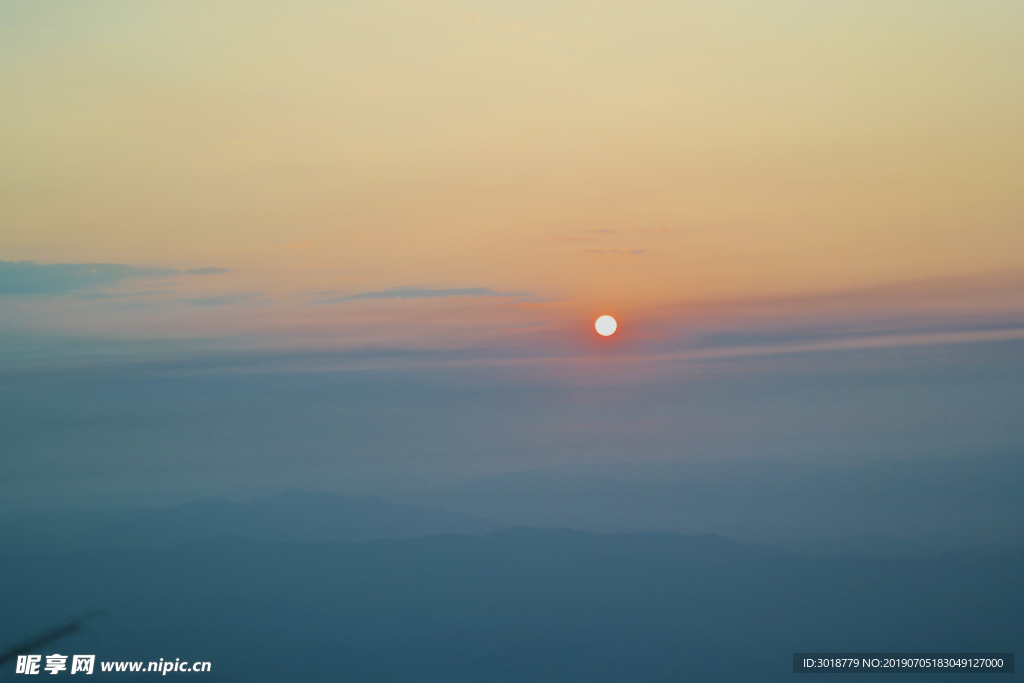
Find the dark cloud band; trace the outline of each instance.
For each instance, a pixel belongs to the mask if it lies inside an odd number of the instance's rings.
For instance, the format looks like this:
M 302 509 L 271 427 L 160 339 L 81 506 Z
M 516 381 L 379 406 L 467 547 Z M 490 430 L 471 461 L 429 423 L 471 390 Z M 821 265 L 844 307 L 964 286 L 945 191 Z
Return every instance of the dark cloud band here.
M 100 288 L 112 286 L 129 279 L 158 278 L 182 275 L 212 275 L 231 272 L 227 269 L 209 267 L 183 270 L 140 267 L 121 264 L 91 263 L 79 264 L 39 264 L 32 261 L 22 261 L 16 262 L 0 261 L 0 295 L 59 295 L 93 291 Z
M 349 296 L 314 301 L 309 303 L 318 304 L 327 304 L 369 299 L 425 299 L 469 296 L 476 297 L 512 298 L 517 302 L 537 302 L 543 300 L 534 294 L 519 292 L 506 292 L 496 291 L 490 288 L 464 288 L 430 289 L 408 286 L 373 292 L 366 292 Z

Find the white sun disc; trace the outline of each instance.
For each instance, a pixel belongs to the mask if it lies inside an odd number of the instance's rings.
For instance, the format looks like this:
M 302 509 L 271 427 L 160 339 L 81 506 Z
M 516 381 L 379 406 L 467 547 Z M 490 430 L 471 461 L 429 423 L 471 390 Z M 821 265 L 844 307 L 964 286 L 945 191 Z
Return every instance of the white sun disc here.
M 615 319 L 608 315 L 602 315 L 595 321 L 595 328 L 598 333 L 603 336 L 610 336 L 617 330 L 617 323 Z

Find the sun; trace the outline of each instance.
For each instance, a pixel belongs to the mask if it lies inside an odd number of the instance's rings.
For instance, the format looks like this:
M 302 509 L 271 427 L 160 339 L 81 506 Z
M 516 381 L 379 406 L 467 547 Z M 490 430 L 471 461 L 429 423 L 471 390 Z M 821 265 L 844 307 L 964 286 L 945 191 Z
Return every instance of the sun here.
M 611 315 L 602 315 L 595 321 L 595 330 L 601 335 L 606 337 L 612 335 L 617 330 L 617 322 Z

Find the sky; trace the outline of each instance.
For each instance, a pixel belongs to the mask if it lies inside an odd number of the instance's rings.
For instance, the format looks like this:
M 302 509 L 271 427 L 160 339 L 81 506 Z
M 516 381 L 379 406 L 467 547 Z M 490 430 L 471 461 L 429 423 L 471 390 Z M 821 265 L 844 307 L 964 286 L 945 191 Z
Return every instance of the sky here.
M 0 5 L 0 401 L 6 405 L 5 486 L 67 477 L 233 475 L 344 462 L 379 479 L 415 471 L 484 473 L 566 458 L 787 457 L 923 456 L 935 449 L 983 450 L 1024 444 L 1009 407 L 1018 397 L 1024 320 L 1024 6 L 1017 2 L 625 2 L 79 3 L 41 1 Z M 591 325 L 603 313 L 620 321 L 616 336 L 599 340 Z M 857 427 L 884 404 L 886 425 L 861 440 Z M 359 418 L 348 431 L 323 421 L 343 408 Z M 832 416 L 807 433 L 801 428 L 817 408 Z M 205 395 L 223 398 L 202 417 L 193 411 Z M 280 429 L 260 440 L 258 414 Z M 320 374 L 350 388 L 326 391 Z M 252 406 L 285 400 L 281 411 Z M 217 451 L 202 466 L 195 453 Z

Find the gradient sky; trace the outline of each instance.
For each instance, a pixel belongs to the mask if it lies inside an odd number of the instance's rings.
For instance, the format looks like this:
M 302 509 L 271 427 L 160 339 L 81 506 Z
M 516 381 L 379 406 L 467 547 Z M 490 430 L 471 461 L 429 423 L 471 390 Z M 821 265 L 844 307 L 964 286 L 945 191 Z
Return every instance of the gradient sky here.
M 960 348 L 998 344 L 1000 365 L 981 348 L 970 351 L 994 369 L 1019 362 L 1024 316 L 1024 9 L 1020 2 L 566 2 L 164 3 L 36 1 L 0 5 L 0 353 L 7 401 L 23 395 L 34 371 L 95 358 L 124 362 L 237 353 L 379 353 L 374 366 L 443 368 L 445 363 L 544 364 L 543 377 L 586 383 L 596 367 L 613 385 L 669 376 L 688 361 L 801 353 L 839 358 L 868 349 Z M 592 320 L 604 312 L 618 317 L 621 331 L 605 344 L 593 337 Z M 12 466 L 9 476 L 53 475 L 54 469 Z M 39 415 L 79 394 L 54 390 Z M 984 400 L 1000 406 L 1006 386 Z M 994 441 L 1017 443 L 1016 430 Z

